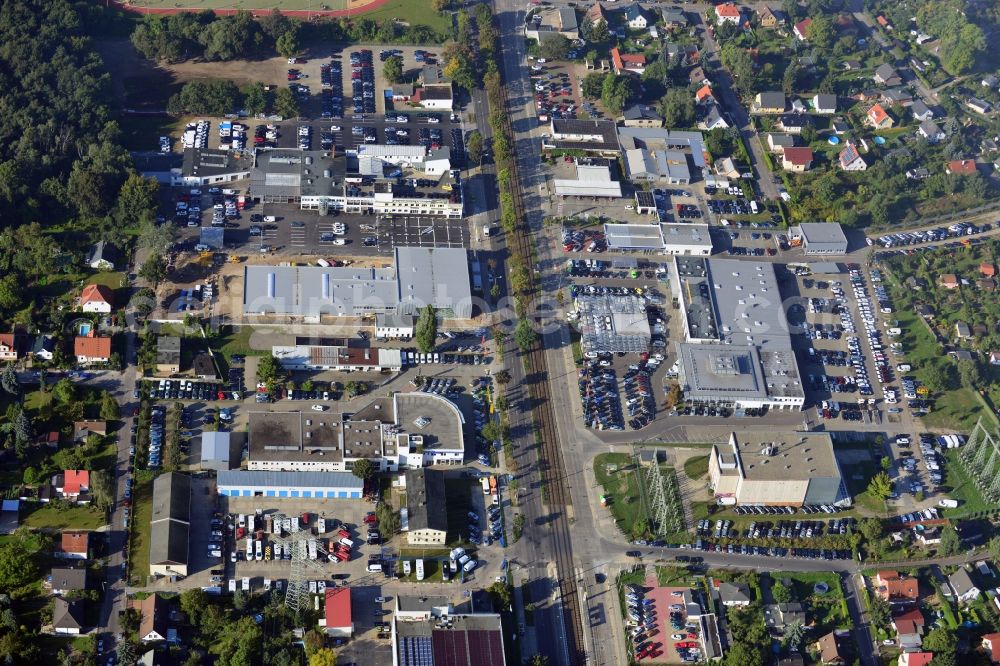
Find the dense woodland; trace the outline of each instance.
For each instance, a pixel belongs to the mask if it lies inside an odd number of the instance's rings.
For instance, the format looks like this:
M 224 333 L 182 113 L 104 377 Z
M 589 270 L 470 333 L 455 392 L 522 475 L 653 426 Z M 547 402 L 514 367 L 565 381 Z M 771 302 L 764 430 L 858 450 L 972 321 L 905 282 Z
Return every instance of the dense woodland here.
M 208 60 L 228 60 L 253 57 L 276 52 L 292 56 L 299 42 L 374 42 L 378 43 L 439 44 L 452 37 L 451 33 L 440 33 L 425 25 L 404 26 L 391 20 L 376 21 L 369 19 L 319 21 L 312 23 L 293 22 L 276 10 L 271 14 L 256 20 L 249 12 L 242 11 L 230 16 L 218 16 L 209 9 L 198 13 L 184 13 L 166 16 L 148 15 L 132 34 L 132 44 L 150 60 L 176 62 L 197 58 Z

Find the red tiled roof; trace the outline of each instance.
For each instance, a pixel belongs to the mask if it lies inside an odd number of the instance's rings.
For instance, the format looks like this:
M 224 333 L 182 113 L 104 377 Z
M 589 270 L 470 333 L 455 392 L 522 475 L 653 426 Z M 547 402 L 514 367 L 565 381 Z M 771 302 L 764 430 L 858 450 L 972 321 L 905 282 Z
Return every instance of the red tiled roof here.
M 615 47 L 611 49 L 610 53 L 614 70 L 618 72 L 624 69 L 624 67 L 619 49 Z
M 795 24 L 795 31 L 804 38 L 807 36 L 807 32 L 812 22 L 812 18 L 807 18 Z
M 89 471 L 85 470 L 65 470 L 64 473 L 63 493 L 69 495 L 79 495 L 83 489 L 89 489 Z
M 629 64 L 641 66 L 645 66 L 646 62 L 645 56 L 642 54 L 621 54 L 620 57 L 621 62 L 625 64 Z
M 707 98 L 714 97 L 710 85 L 705 84 L 696 93 L 696 101 L 700 102 Z
M 740 16 L 740 9 L 733 3 L 727 3 L 716 6 L 716 14 L 721 17 L 730 17 L 735 18 Z
M 880 104 L 876 104 L 870 108 L 868 112 L 868 118 L 875 124 L 880 124 L 890 117 Z
M 1000 662 L 1000 633 L 990 633 L 982 636 L 982 647 L 987 650 L 992 662 Z
M 887 20 L 884 16 L 880 15 L 876 17 L 876 21 L 878 22 L 880 26 L 885 27 L 889 24 Z
M 13 349 L 15 344 L 15 338 L 13 333 L 0 333 L 0 346 L 4 346 L 8 348 Z
M 113 292 L 107 287 L 103 285 L 89 284 L 84 287 L 81 296 L 81 305 L 93 302 L 101 302 L 113 304 Z
M 907 666 L 927 666 L 933 659 L 933 652 L 912 652 L 910 653 L 905 653 L 906 661 Z
M 88 551 L 89 533 L 85 532 L 80 532 L 74 533 L 66 532 L 61 535 L 60 551 L 64 553 L 85 553 Z
M 325 600 L 325 625 L 327 628 L 338 627 L 349 627 L 352 625 L 351 602 L 350 588 L 327 588 Z
M 966 175 L 967 174 L 972 174 L 976 172 L 976 163 L 972 160 L 955 160 L 947 163 L 947 169 L 949 173 Z
M 783 153 L 785 160 L 795 165 L 808 165 L 813 159 L 813 151 L 808 147 L 785 147 Z
M 76 337 L 74 341 L 74 355 L 79 357 L 109 359 L 111 354 L 111 337 Z

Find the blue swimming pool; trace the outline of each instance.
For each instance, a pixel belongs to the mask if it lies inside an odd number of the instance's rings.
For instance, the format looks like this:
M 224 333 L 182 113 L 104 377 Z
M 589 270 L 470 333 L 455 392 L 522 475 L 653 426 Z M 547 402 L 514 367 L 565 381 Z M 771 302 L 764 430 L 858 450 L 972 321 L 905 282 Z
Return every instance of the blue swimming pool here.
M 82 323 L 79 327 L 79 336 L 89 336 L 92 327 L 90 323 Z

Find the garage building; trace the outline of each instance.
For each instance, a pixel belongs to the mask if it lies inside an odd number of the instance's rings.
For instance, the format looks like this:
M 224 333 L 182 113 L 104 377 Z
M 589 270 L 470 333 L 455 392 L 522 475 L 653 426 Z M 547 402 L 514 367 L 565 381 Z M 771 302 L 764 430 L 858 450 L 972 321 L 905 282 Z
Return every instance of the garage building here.
M 830 505 L 849 506 L 851 502 L 836 457 L 831 436 L 824 432 L 798 432 L 783 434 L 773 431 L 751 435 L 747 433 L 738 439 L 736 433 L 731 433 L 728 445 L 713 445 L 709 463 L 710 486 L 713 490 L 716 501 L 725 505 L 768 505 L 775 506 Z
M 293 472 L 232 470 L 219 472 L 217 478 L 218 494 L 225 496 L 296 498 L 314 498 L 361 499 L 363 492 L 363 480 L 348 472 Z
M 447 511 L 444 478 L 441 472 L 422 468 L 407 471 L 405 476 L 407 500 L 408 526 L 407 538 L 409 545 L 422 545 L 445 546 L 447 534 Z
M 710 256 L 714 247 L 707 224 L 610 224 L 605 224 L 605 236 L 610 251 L 636 251 L 672 255 Z
M 814 255 L 820 254 L 843 255 L 847 253 L 848 244 L 847 239 L 840 224 L 834 223 L 804 223 L 790 229 L 790 236 L 793 240 L 797 237 L 801 238 L 801 244 L 805 254 Z
M 153 493 L 150 544 L 150 575 L 169 576 L 175 575 L 186 576 L 188 572 L 190 527 L 191 484 L 190 476 L 178 473 L 167 473 L 159 476 L 153 481 Z

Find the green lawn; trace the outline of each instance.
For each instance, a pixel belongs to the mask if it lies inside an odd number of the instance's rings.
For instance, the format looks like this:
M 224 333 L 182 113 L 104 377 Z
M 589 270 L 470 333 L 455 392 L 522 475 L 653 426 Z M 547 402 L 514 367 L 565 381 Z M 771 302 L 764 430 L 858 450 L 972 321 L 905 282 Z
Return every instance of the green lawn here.
M 149 556 L 152 509 L 152 491 L 154 475 L 146 473 L 136 474 L 136 480 L 133 489 L 133 505 L 132 514 L 130 518 L 131 538 L 129 560 L 129 579 L 132 585 L 144 585 L 149 573 Z
M 777 572 L 772 575 L 778 580 L 790 579 L 793 585 L 793 594 L 796 599 L 806 602 L 809 614 L 815 622 L 813 633 L 817 636 L 837 628 L 850 628 L 850 619 L 837 574 L 830 572 L 799 572 L 793 573 Z M 822 594 L 813 591 L 815 584 L 821 582 L 829 586 L 829 590 Z
M 250 345 L 250 340 L 255 328 L 251 326 L 223 326 L 218 334 L 208 337 L 208 343 L 214 352 L 222 367 L 220 368 L 223 373 L 227 372 L 232 355 L 255 356 L 264 355 L 267 351 L 254 349 Z
M 984 405 L 975 392 L 967 388 L 962 388 L 943 393 L 936 399 L 933 410 L 921 419 L 928 428 L 952 429 L 967 432 L 971 431 L 980 416 L 984 416 L 992 420 L 992 415 L 986 410 Z
M 88 284 L 96 284 L 106 286 L 112 289 L 117 289 L 121 287 L 122 280 L 126 275 L 122 272 L 101 272 L 85 278 Z
M 709 456 L 697 456 L 688 459 L 684 465 L 684 471 L 688 478 L 692 480 L 700 480 L 708 474 L 709 460 Z
M 31 528 L 60 530 L 67 529 L 94 530 L 106 524 L 105 513 L 89 506 L 56 507 L 50 504 L 35 505 L 22 516 L 22 524 Z
M 973 481 L 969 476 L 959 458 L 962 448 L 949 449 L 944 452 L 945 466 L 945 472 L 942 488 L 950 497 L 959 501 L 959 507 L 952 509 L 944 509 L 945 517 L 967 515 L 978 512 L 996 509 L 996 506 L 989 503 L 984 499 Z
M 439 583 L 443 581 L 441 565 L 442 560 L 424 558 L 424 576 L 423 580 L 417 580 L 415 558 L 409 557 L 405 557 L 401 554 L 398 570 L 399 574 L 399 580 L 409 583 Z M 411 561 L 411 574 L 407 576 L 403 574 L 402 559 L 407 559 Z M 455 574 L 457 578 L 461 574 Z
M 597 481 L 603 487 L 603 493 L 607 499 L 608 507 L 620 529 L 627 535 L 631 535 L 639 521 L 648 522 L 648 517 L 642 506 L 639 485 L 632 458 L 626 454 L 618 453 L 604 453 L 594 458 L 594 470 Z M 617 466 L 617 471 L 609 471 L 609 466 Z

